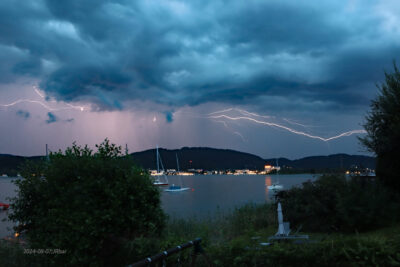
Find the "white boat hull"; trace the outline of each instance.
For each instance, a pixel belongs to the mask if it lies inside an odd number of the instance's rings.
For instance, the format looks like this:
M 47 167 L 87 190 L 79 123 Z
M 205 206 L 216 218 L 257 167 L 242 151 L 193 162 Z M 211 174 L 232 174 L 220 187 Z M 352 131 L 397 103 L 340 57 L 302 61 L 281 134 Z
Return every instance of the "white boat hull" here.
M 179 188 L 175 189 L 165 189 L 166 192 L 179 192 L 188 190 L 191 188 Z
M 267 187 L 269 191 L 270 190 L 282 190 L 283 189 L 283 185 L 276 184 L 278 185 L 272 185 Z
M 165 182 L 156 181 L 152 183 L 154 184 L 152 185 L 159 186 L 166 186 L 169 184 Z

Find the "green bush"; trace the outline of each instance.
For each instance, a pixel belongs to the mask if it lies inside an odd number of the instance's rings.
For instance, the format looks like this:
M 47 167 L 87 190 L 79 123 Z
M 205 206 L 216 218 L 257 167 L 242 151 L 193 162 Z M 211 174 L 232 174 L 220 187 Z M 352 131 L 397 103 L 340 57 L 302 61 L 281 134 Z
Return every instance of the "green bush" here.
M 19 189 L 18 196 L 12 200 L 12 213 L 8 216 L 14 221 L 18 221 L 26 233 L 30 247 L 34 249 L 55 249 L 66 250 L 65 254 L 48 254 L 49 263 L 67 265 L 96 265 L 123 264 L 124 260 L 132 260 L 142 258 L 144 250 L 148 250 L 153 245 L 134 241 L 146 237 L 150 238 L 161 233 L 164 226 L 165 216 L 160 206 L 160 192 L 153 184 L 147 173 L 134 165 L 130 156 L 121 156 L 121 148 L 109 143 L 107 138 L 102 144 L 98 145 L 95 153 L 86 146 L 82 147 L 75 145 L 66 149 L 65 153 L 59 152 L 50 154 L 50 160 L 37 163 L 26 163 L 21 173 L 24 179 L 15 181 Z M 130 255 L 120 255 L 129 251 Z
M 342 175 L 323 175 L 317 181 L 303 183 L 302 187 L 298 187 L 285 191 L 280 192 L 278 195 L 283 207 L 285 219 L 298 226 L 302 225 L 304 230 L 309 231 L 319 231 L 323 232 L 340 231 L 349 232 L 371 230 L 382 226 L 389 225 L 398 219 L 399 206 L 387 189 L 379 184 L 376 180 L 363 177 L 355 177 L 347 179 Z

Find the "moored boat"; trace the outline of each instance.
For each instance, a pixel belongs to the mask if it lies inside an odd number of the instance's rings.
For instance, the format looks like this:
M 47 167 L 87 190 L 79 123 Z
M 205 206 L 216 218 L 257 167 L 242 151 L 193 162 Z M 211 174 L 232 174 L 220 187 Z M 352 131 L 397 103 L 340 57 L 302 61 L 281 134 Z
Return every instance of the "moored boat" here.
M 278 191 L 283 189 L 284 188 L 283 185 L 279 183 L 279 174 L 277 170 L 277 179 L 276 183 L 274 183 L 271 185 L 269 185 L 267 186 L 268 190 Z M 277 158 L 276 163 L 277 163 L 277 167 L 279 167 L 278 160 Z
M 273 184 L 269 186 L 266 187 L 270 190 L 281 190 L 283 189 L 283 185 L 276 183 L 278 184 Z
M 188 190 L 191 188 L 178 186 L 173 184 L 174 185 L 172 185 L 167 189 L 164 190 L 167 192 L 179 192 Z
M 156 157 L 157 171 L 156 173 L 152 173 L 152 177 L 154 177 L 153 185 L 158 186 L 165 186 L 169 184 L 168 181 L 168 179 L 164 172 L 164 168 L 162 163 L 160 155 L 159 154 L 158 147 L 157 145 L 156 152 Z M 160 173 L 160 163 L 163 170 Z M 161 181 L 160 177 L 162 176 L 164 179 L 164 181 Z
M 176 185 L 172 184 L 168 189 L 165 189 L 166 192 L 177 192 L 186 191 L 190 189 L 189 187 L 182 187 L 183 185 L 182 177 L 180 176 L 179 175 L 181 186 Z M 177 154 L 176 153 L 176 158 L 178 174 L 180 172 L 179 167 L 179 162 Z

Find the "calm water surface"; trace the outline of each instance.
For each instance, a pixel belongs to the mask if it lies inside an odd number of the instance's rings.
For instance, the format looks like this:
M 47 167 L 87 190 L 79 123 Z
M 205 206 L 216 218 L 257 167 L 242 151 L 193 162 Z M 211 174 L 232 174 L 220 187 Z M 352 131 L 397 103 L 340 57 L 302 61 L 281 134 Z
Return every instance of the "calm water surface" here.
M 194 217 L 201 218 L 213 215 L 216 211 L 225 212 L 250 202 L 255 203 L 261 203 L 272 200 L 272 192 L 267 189 L 267 185 L 277 182 L 278 176 L 274 175 L 263 176 L 259 175 L 198 175 L 196 176 L 168 176 L 170 184 L 180 185 L 191 188 L 191 190 L 180 192 L 162 192 L 162 206 L 166 213 L 173 217 L 183 218 Z M 314 180 L 317 176 L 310 174 L 299 174 L 297 175 L 279 175 L 279 182 L 287 189 L 300 184 L 308 180 Z M 11 181 L 16 178 L 0 178 L 0 202 L 4 202 L 8 203 L 7 197 L 14 197 L 16 194 L 16 187 Z M 0 238 L 5 236 L 11 234 L 12 223 L 8 221 L 3 221 L 7 216 L 7 211 L 0 211 Z
M 196 176 L 186 176 L 182 177 L 172 176 L 168 177 L 170 184 L 174 183 L 181 186 L 181 179 L 183 187 L 189 187 L 193 190 L 180 192 L 163 192 L 161 197 L 163 209 L 171 216 L 180 218 L 191 217 L 200 217 L 211 216 L 217 211 L 224 212 L 243 205 L 250 202 L 255 203 L 262 203 L 272 201 L 273 195 L 271 191 L 267 189 L 267 185 L 271 185 L 277 181 L 278 176 L 274 175 L 262 176 L 264 175 L 200 175 Z M 297 185 L 300 185 L 308 180 L 314 180 L 317 176 L 310 174 L 301 174 L 297 175 L 279 175 L 279 182 L 287 189 Z

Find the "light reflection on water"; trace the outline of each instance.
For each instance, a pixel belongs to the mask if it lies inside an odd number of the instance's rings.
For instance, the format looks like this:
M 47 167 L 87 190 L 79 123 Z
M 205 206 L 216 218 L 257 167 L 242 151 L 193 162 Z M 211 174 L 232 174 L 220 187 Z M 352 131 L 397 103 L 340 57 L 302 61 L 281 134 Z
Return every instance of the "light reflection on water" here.
M 268 191 L 268 186 L 271 186 L 272 185 L 272 181 L 271 176 L 266 176 L 265 179 L 265 201 L 270 201 L 272 196 L 271 197 L 272 193 L 272 191 L 271 193 L 269 189 Z
M 277 182 L 277 175 L 271 175 L 265 176 L 259 175 L 200 175 L 196 176 L 183 176 L 182 180 L 176 176 L 169 176 L 169 183 L 189 187 L 193 190 L 173 193 L 162 191 L 161 196 L 162 206 L 166 213 L 173 217 L 184 218 L 192 217 L 203 218 L 208 216 L 212 216 L 217 212 L 226 212 L 247 203 L 262 203 L 272 201 L 273 195 L 267 186 Z M 279 182 L 287 189 L 295 185 L 299 185 L 308 180 L 313 180 L 316 178 L 311 174 L 300 174 L 296 175 L 279 175 Z M 0 178 L 0 202 L 10 203 L 6 198 L 16 196 L 16 186 L 11 182 L 13 178 Z M 3 222 L 2 219 L 7 218 L 7 212 L 0 210 L 0 238 L 5 236 L 11 234 L 12 223 L 8 221 Z

